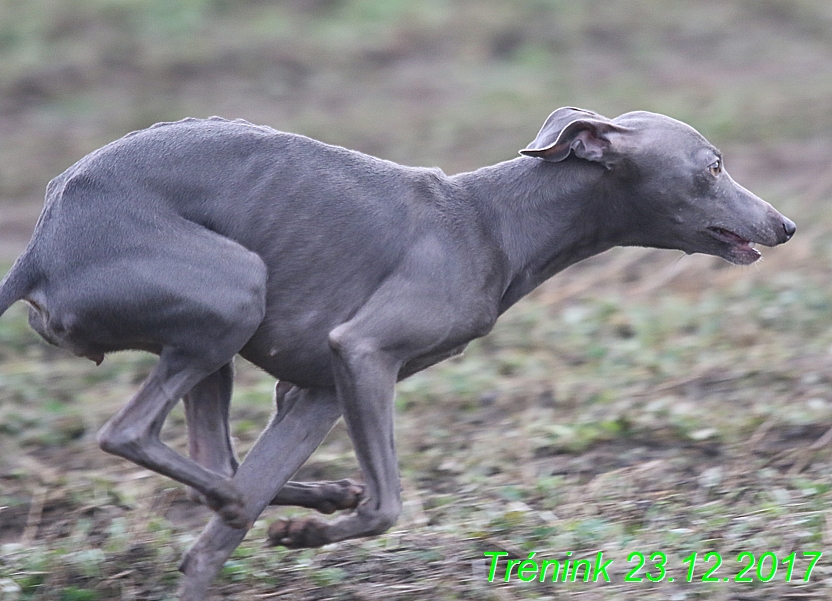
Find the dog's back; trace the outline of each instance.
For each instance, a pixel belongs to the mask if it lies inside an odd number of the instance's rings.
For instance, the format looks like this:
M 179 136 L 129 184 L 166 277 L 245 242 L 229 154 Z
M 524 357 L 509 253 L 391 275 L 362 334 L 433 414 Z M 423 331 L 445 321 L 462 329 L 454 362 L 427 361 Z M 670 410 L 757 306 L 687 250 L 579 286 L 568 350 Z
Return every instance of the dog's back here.
M 5 280 L 0 296 L 4 308 L 23 297 L 31 303 L 30 323 L 46 340 L 97 361 L 120 344 L 103 340 L 79 346 L 69 330 L 82 318 L 74 312 L 59 311 L 59 307 L 78 304 L 80 295 L 89 299 L 83 306 L 100 306 L 101 297 L 127 277 L 145 282 L 143 289 L 164 288 L 166 279 L 181 277 L 179 270 L 209 254 L 219 270 L 225 255 L 219 250 L 236 244 L 260 258 L 268 271 L 267 303 L 276 315 L 249 349 L 255 360 L 273 351 L 274 339 L 285 340 L 286 360 L 326 352 L 326 333 L 361 306 L 410 249 L 419 246 L 419 239 L 429 234 L 431 247 L 457 246 L 476 234 L 473 224 L 463 231 L 458 213 L 471 209 L 453 202 L 450 180 L 439 170 L 406 167 L 357 152 L 238 120 L 210 118 L 159 124 L 127 135 L 84 157 L 48 184 L 45 205 L 29 247 Z M 141 342 L 139 334 L 120 337 L 122 347 L 158 351 L 159 342 Z M 165 272 L 154 261 L 169 241 L 172 247 Z M 300 346 L 315 341 L 306 354 Z M 210 242 L 198 230 L 214 235 Z

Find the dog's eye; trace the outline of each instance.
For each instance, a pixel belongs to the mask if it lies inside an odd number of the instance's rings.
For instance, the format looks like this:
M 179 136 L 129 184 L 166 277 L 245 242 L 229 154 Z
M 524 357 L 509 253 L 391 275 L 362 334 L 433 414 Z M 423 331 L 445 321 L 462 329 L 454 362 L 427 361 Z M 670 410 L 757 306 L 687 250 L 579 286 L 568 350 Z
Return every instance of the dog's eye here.
M 719 176 L 722 171 L 722 163 L 721 159 L 718 159 L 709 166 L 709 170 L 711 174 L 715 177 Z

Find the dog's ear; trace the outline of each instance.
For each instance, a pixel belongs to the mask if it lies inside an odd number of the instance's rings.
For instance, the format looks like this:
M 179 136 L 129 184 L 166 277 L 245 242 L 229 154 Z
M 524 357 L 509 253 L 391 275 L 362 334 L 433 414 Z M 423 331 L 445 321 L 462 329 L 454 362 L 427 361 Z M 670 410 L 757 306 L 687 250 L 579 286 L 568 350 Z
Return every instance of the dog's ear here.
M 599 114 L 575 108 L 568 107 L 559 109 L 552 113 L 546 121 L 535 139 L 527 148 L 520 151 L 522 155 L 541 159 L 551 162 L 558 162 L 567 158 L 571 153 L 579 158 L 600 163 L 609 169 L 614 164 L 618 154 L 615 149 L 614 139 L 617 134 L 624 134 L 630 130 L 612 122 Z

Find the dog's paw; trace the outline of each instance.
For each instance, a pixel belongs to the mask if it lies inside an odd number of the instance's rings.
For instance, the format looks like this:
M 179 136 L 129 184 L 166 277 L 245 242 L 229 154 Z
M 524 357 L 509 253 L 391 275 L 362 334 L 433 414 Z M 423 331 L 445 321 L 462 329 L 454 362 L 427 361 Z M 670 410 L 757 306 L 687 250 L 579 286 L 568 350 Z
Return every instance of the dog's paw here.
M 323 546 L 329 542 L 325 534 L 328 524 L 324 521 L 314 517 L 305 517 L 291 520 L 283 519 L 273 522 L 269 527 L 267 537 L 267 546 L 284 546 L 288 548 L 307 548 Z
M 342 510 L 355 509 L 361 501 L 365 490 L 363 485 L 349 479 L 344 479 L 339 481 L 322 483 L 320 489 L 320 498 L 312 508 L 323 514 L 331 514 L 337 511 Z

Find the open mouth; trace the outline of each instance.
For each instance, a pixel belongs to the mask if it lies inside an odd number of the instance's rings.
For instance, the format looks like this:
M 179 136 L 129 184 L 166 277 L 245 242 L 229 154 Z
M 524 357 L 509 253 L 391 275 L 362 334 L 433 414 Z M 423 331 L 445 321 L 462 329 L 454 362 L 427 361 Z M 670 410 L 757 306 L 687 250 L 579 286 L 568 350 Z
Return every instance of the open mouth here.
M 709 227 L 707 230 L 713 237 L 729 246 L 728 250 L 724 257 L 733 263 L 742 265 L 753 263 L 761 257 L 761 253 L 752 246 L 752 242 L 729 230 L 719 227 Z

